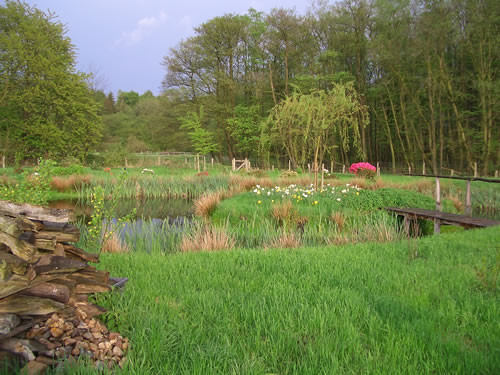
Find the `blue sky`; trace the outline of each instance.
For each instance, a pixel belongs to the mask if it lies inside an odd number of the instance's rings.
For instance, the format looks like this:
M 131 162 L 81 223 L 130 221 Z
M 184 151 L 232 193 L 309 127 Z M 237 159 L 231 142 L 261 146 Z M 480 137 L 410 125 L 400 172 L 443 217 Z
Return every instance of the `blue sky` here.
M 160 64 L 164 56 L 168 54 L 169 48 L 176 46 L 181 40 L 193 35 L 193 28 L 214 17 L 229 13 L 244 14 L 250 7 L 266 12 L 276 7 L 295 8 L 298 14 L 305 14 L 312 0 L 256 0 L 252 1 L 234 0 L 213 0 L 209 1 L 177 0 L 30 0 L 26 2 L 44 11 L 50 10 L 58 16 L 59 21 L 67 26 L 69 36 L 77 49 L 78 59 L 78 70 L 86 72 L 97 71 L 105 83 L 105 91 L 128 91 L 133 90 L 141 94 L 149 89 L 156 95 L 160 93 L 160 85 L 166 71 Z

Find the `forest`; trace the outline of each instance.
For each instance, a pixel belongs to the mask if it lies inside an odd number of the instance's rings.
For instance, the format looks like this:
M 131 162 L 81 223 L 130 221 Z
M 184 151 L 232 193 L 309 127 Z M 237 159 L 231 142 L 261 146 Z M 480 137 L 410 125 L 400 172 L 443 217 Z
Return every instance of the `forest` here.
M 293 9 L 273 9 L 268 14 L 250 8 L 246 14 L 226 14 L 209 20 L 195 28 L 194 35 L 166 52 L 162 63 L 165 69 L 161 94 L 120 91 L 115 95 L 99 85 L 95 76 L 76 72 L 74 47 L 60 22 L 35 8 L 9 1 L 0 11 L 0 112 L 0 153 L 14 163 L 42 156 L 58 159 L 71 157 L 84 163 L 93 152 L 196 151 L 220 160 L 224 157 L 249 158 L 262 166 L 291 160 L 295 167 L 303 167 L 319 153 L 322 160 L 346 165 L 358 161 L 381 162 L 394 170 L 399 166 L 415 169 L 425 163 L 433 173 L 448 173 L 451 168 L 469 175 L 477 162 L 482 175 L 492 175 L 500 162 L 500 80 L 500 6 L 496 0 L 345 0 L 337 2 L 316 1 L 306 14 L 299 14 Z M 286 102 L 297 103 L 292 111 L 283 110 Z

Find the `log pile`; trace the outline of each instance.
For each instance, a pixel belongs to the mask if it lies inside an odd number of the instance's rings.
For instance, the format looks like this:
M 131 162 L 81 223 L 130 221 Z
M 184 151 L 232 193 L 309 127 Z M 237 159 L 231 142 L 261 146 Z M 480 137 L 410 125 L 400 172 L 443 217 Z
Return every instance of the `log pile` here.
M 80 235 L 78 228 L 72 224 L 76 218 L 71 210 L 51 209 L 23 204 L 23 205 L 0 201 L 0 365 L 3 358 L 8 358 L 11 353 L 16 353 L 27 361 L 27 371 L 34 371 L 55 363 L 60 359 L 77 357 L 84 355 L 94 360 L 98 366 L 111 366 L 115 363 L 123 366 L 124 354 L 128 346 L 128 341 L 115 332 L 108 332 L 105 326 L 94 318 L 107 310 L 88 301 L 89 294 L 111 291 L 109 272 L 98 270 L 88 264 L 100 261 L 98 255 L 89 253 L 74 246 Z

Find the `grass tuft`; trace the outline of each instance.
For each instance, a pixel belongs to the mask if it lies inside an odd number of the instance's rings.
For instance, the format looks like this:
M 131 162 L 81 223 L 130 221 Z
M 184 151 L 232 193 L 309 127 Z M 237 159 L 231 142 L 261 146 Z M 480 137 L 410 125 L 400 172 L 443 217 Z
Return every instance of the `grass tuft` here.
M 205 251 L 229 250 L 234 248 L 236 241 L 227 234 L 224 228 L 217 228 L 210 226 L 203 226 L 198 228 L 192 233 L 186 234 L 182 239 L 180 245 L 180 249 L 182 252 Z

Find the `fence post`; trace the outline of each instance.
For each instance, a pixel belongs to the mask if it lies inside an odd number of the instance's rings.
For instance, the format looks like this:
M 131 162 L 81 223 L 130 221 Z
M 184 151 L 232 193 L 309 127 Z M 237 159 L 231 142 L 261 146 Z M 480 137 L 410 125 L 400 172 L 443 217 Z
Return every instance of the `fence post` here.
M 5 155 L 3 155 L 2 158 L 2 168 L 5 169 L 6 168 L 5 161 Z
M 466 195 L 466 203 L 465 214 L 469 216 L 471 215 L 471 180 L 467 180 Z
M 425 177 L 426 173 L 426 169 L 425 166 L 426 168 L 425 162 L 424 160 L 422 167 L 422 173 Z
M 214 159 L 212 156 L 211 161 L 211 165 L 213 169 L 214 163 Z
M 310 175 L 311 171 L 311 167 L 309 162 L 308 164 L 308 172 Z
M 235 171 L 236 169 L 236 162 L 234 157 L 232 160 L 232 171 Z
M 497 178 L 498 178 L 498 170 L 495 170 L 495 174 L 494 177 Z
M 451 169 L 450 176 L 453 177 L 454 175 L 454 169 Z
M 199 154 L 196 155 L 197 167 L 198 173 L 200 173 L 200 161 Z
M 411 171 L 411 166 L 408 166 L 408 174 L 411 175 L 412 174 Z
M 330 163 L 330 173 L 333 173 L 334 165 L 333 159 Z
M 440 182 L 438 177 L 436 177 L 436 211 L 442 212 L 440 190 Z M 440 219 L 435 217 L 434 222 L 434 234 L 439 234 L 440 232 Z
M 379 162 L 377 162 L 377 176 L 380 177 L 380 169 Z
M 477 162 L 474 162 L 474 177 L 477 177 Z
M 206 171 L 206 158 L 204 155 L 203 164 L 203 170 Z
M 322 168 L 321 181 L 321 191 L 323 191 L 324 183 L 324 164 L 322 164 Z
M 288 166 L 288 171 L 291 171 L 291 162 L 289 159 Z
M 346 168 L 345 163 L 343 166 L 342 173 L 345 174 L 345 170 Z
M 128 168 L 128 161 L 126 157 L 125 160 L 125 167 Z
M 245 164 L 245 169 L 248 173 L 249 169 L 249 162 L 247 158 L 246 157 L 244 162 Z

